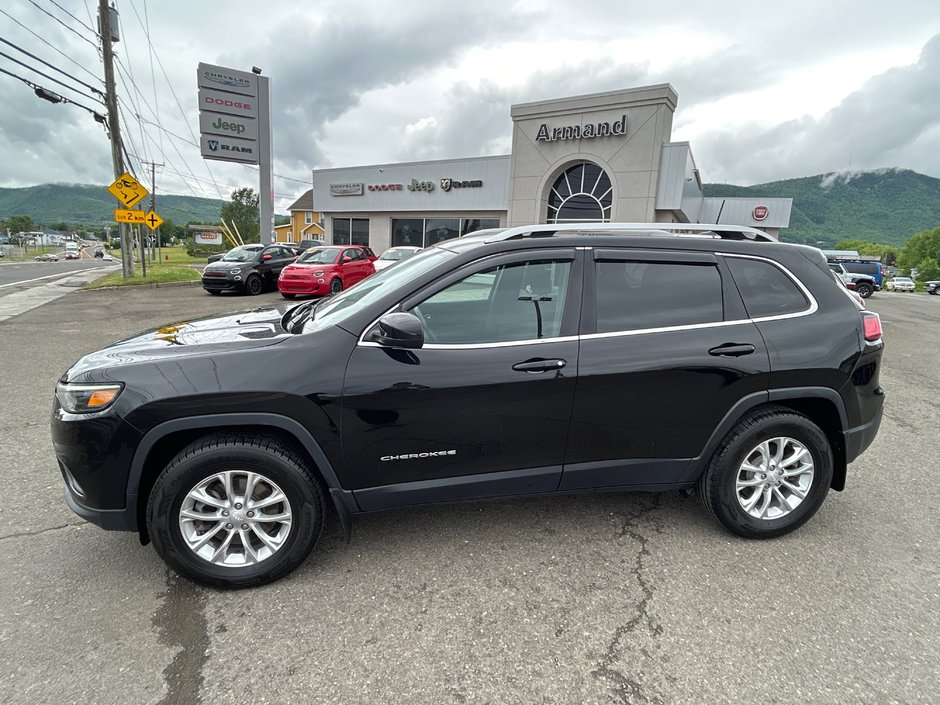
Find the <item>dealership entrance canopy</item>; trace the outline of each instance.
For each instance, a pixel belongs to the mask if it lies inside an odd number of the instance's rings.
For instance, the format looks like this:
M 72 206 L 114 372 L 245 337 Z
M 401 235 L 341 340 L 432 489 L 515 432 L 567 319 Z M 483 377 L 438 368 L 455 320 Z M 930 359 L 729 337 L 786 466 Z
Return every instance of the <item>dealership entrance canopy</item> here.
M 323 215 L 327 241 L 336 244 L 367 244 L 380 252 L 390 246 L 426 246 L 483 228 L 541 223 L 610 222 L 716 223 L 757 227 L 775 236 L 788 225 L 792 201 L 787 198 L 704 198 L 701 179 L 688 142 L 670 141 L 677 94 L 670 85 L 666 84 L 511 106 L 513 128 L 511 155 L 313 170 L 313 207 Z

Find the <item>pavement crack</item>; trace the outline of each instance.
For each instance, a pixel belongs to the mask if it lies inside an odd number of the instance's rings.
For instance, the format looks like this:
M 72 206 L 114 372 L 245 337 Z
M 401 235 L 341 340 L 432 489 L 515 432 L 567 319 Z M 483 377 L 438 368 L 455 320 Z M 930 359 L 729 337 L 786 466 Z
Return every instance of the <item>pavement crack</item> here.
M 639 546 L 632 566 L 631 573 L 640 590 L 641 597 L 634 614 L 629 620 L 617 627 L 608 645 L 605 653 L 592 673 L 595 678 L 606 680 L 613 686 L 617 699 L 626 705 L 663 703 L 661 699 L 646 692 L 641 682 L 626 675 L 616 667 L 624 653 L 624 642 L 629 636 L 642 631 L 650 638 L 657 638 L 664 631 L 650 612 L 650 602 L 654 595 L 654 589 L 645 572 L 645 559 L 651 554 L 648 547 L 649 537 L 638 528 L 638 522 L 661 505 L 661 497 L 656 496 L 650 505 L 634 515 L 625 517 L 616 538 L 621 539 L 627 537 L 636 542 Z M 654 530 L 658 532 L 659 528 L 654 525 Z
M 152 623 L 157 628 L 159 642 L 168 647 L 178 649 L 171 662 L 162 672 L 168 691 L 158 705 L 188 705 L 200 703 L 204 678 L 202 670 L 208 660 L 209 635 L 205 610 L 207 596 L 203 590 L 167 570 L 167 592 L 161 596 L 162 604 L 152 618 Z
M 82 521 L 77 521 L 51 527 L 29 531 L 19 532 L 6 535 L 0 537 L 0 541 L 11 539 L 37 535 L 49 532 L 82 525 L 87 522 Z

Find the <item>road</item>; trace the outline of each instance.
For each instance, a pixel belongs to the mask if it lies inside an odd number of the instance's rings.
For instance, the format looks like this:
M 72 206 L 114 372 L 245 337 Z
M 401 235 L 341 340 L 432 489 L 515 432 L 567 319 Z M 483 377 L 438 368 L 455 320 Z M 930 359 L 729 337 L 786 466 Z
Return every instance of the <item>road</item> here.
M 934 481 L 940 446 L 936 415 L 940 396 L 940 297 L 877 293 L 867 304 L 883 316 L 887 344 L 881 380 L 889 395 L 882 430 L 870 450 L 850 467 L 847 490 L 830 496 L 816 517 L 795 534 L 763 543 L 737 539 L 709 520 L 694 500 L 675 494 L 601 494 L 409 509 L 359 519 L 347 547 L 334 520 L 308 562 L 280 583 L 249 591 L 223 592 L 200 588 L 173 576 L 133 535 L 103 532 L 67 511 L 47 427 L 54 382 L 71 361 L 105 343 L 175 319 L 279 300 L 276 293 L 255 298 L 209 297 L 196 287 L 78 292 L 0 322 L 0 390 L 6 403 L 0 425 L 3 490 L 0 517 L 0 699 L 5 703 L 560 703 L 760 703 L 789 704 L 934 703 L 940 686 L 940 553 L 936 539 L 940 486 Z
M 47 281 L 53 279 L 58 275 L 66 275 L 93 268 L 104 267 L 113 267 L 120 262 L 102 262 L 96 259 L 89 258 L 78 260 L 61 260 L 57 262 L 8 262 L 0 260 L 0 296 L 17 289 L 23 284 L 41 280 Z

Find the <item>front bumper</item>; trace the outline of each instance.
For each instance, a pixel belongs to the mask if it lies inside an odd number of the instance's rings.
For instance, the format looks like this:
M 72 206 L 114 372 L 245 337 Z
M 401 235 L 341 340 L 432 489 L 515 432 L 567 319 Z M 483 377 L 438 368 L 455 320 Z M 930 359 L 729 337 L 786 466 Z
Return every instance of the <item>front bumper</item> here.
M 64 492 L 66 504 L 73 512 L 83 519 L 106 530 L 121 531 L 138 531 L 136 512 L 134 509 L 123 508 L 119 509 L 98 509 L 84 506 L 74 494 L 70 487 L 67 483 Z
M 237 281 L 222 277 L 202 277 L 202 285 L 205 290 L 222 291 L 240 291 L 244 286 L 244 281 Z
M 322 295 L 328 293 L 329 287 L 326 283 L 320 283 L 316 281 L 306 280 L 278 279 L 278 289 L 282 293 L 301 295 Z

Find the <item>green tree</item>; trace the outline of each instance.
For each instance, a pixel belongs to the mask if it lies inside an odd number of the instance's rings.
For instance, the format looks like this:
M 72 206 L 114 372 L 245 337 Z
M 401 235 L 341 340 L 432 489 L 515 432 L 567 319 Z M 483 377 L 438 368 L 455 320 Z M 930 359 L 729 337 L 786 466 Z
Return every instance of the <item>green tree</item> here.
M 836 242 L 835 249 L 857 251 L 860 255 L 869 256 L 878 256 L 883 264 L 894 265 L 898 254 L 898 248 L 894 246 L 885 244 L 871 242 L 859 239 L 847 239 Z
M 914 267 L 921 271 L 933 271 L 935 267 L 940 266 L 940 227 L 919 233 L 910 238 L 899 254 L 897 260 L 897 266 L 902 269 L 909 270 Z
M 935 259 L 926 258 L 916 265 L 917 273 L 917 279 L 921 281 L 925 281 L 940 280 L 940 263 Z
M 250 188 L 242 188 L 232 191 L 231 200 L 224 203 L 221 208 L 221 217 L 229 227 L 235 227 L 245 243 L 260 242 L 259 233 L 260 229 L 259 218 L 259 196 Z
M 27 232 L 34 230 L 34 225 L 29 215 L 14 215 L 9 218 L 7 222 L 8 226 L 12 233 Z

